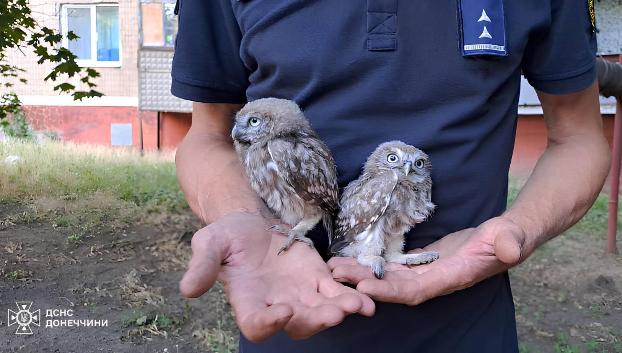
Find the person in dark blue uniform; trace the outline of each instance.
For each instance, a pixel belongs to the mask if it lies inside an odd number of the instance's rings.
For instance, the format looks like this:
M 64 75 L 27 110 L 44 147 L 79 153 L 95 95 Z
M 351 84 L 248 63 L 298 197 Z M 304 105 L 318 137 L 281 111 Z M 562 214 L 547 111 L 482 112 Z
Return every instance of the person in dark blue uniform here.
M 172 74 L 172 94 L 194 102 L 192 127 L 177 151 L 178 179 L 194 212 L 210 225 L 196 233 L 192 241 L 193 257 L 179 287 L 186 297 L 199 297 L 218 279 L 224 283 L 242 333 L 240 352 L 518 352 L 515 315 L 507 269 L 521 262 L 543 243 L 571 226 L 588 210 L 603 185 L 609 161 L 608 147 L 602 133 L 595 76 L 595 27 L 591 5 L 585 0 L 468 0 L 446 1 L 365 0 L 331 1 L 325 0 L 182 0 L 178 3 L 179 23 Z M 247 183 L 229 137 L 233 114 L 243 103 L 266 96 L 296 100 L 335 156 L 341 188 L 357 177 L 367 156 L 382 142 L 398 139 L 427 151 L 433 163 L 433 202 L 438 206 L 434 216 L 407 235 L 407 250 L 423 248 L 440 250 L 441 258 L 432 264 L 388 272 L 384 280 L 376 280 L 369 271 L 350 259 L 321 260 L 326 251 L 325 236 L 320 229 L 311 234 L 318 251 L 299 244 L 282 256 L 275 255 L 283 238 L 267 231 L 270 215 Z M 514 204 L 506 210 L 508 172 L 514 143 L 521 72 L 538 91 L 549 135 L 549 145 Z M 356 291 L 340 282 L 351 282 Z

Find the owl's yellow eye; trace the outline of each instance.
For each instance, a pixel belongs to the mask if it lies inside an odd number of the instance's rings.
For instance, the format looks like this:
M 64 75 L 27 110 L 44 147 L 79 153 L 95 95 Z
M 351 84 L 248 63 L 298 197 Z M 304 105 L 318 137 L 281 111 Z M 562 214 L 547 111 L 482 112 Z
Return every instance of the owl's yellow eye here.
M 252 127 L 256 127 L 257 126 L 261 123 L 261 119 L 260 119 L 256 117 L 250 117 L 248 121 L 248 125 Z
M 387 161 L 390 163 L 396 163 L 399 159 L 397 155 L 392 153 L 387 156 Z
M 423 168 L 425 165 L 425 161 L 423 159 L 419 159 L 415 161 L 415 167 L 418 168 Z

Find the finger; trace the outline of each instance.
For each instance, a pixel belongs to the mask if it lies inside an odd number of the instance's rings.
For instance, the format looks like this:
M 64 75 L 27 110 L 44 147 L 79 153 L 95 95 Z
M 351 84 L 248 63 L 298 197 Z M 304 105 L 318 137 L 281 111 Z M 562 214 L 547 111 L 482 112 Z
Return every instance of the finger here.
M 363 304 L 360 296 L 353 293 L 344 293 L 333 297 L 329 297 L 323 296 L 323 305 L 334 305 L 345 313 L 347 314 L 351 314 L 359 312 Z
M 193 253 L 186 272 L 183 277 L 180 283 L 180 291 L 185 297 L 192 298 L 199 297 L 212 287 L 216 280 L 227 251 L 227 246 L 222 237 L 214 236 L 206 227 L 204 230 L 197 232 L 192 239 L 192 251 Z
M 334 279 L 339 282 L 344 282 L 348 283 L 357 284 L 364 279 L 368 279 L 375 278 L 373 273 L 369 267 L 362 266 L 357 263 L 352 265 L 340 265 L 333 268 L 332 273 Z
M 307 338 L 327 328 L 335 326 L 342 322 L 345 317 L 345 313 L 337 307 L 333 305 L 323 305 L 315 307 L 306 307 L 302 305 L 295 308 L 295 314 L 288 322 L 284 329 L 287 334 L 293 339 L 302 339 Z
M 524 241 L 524 233 L 504 232 L 497 235 L 494 242 L 495 254 L 500 261 L 511 266 L 518 264 L 521 260 L 522 256 L 522 248 Z
M 367 296 L 359 292 L 352 288 L 348 287 L 329 278 L 329 279 L 320 282 L 319 293 L 327 297 L 331 298 L 342 295 L 347 294 L 354 295 L 360 301 L 360 305 L 358 311 L 347 310 L 351 313 L 357 312 L 362 315 L 367 316 L 373 316 L 375 309 L 375 304 L 372 299 Z
M 316 292 L 314 292 L 303 295 L 300 298 L 301 303 L 309 307 L 315 307 L 323 305 L 334 305 L 346 313 L 350 314 L 358 312 L 363 304 L 361 297 L 356 291 L 352 292 L 330 290 L 326 289 L 327 285 L 321 282 Z M 336 282 L 332 281 L 334 284 L 341 285 Z
M 434 267 L 430 264 L 430 268 L 427 272 L 420 274 L 405 271 L 391 272 L 387 272 L 383 280 L 371 279 L 367 279 L 360 282 L 357 286 L 357 290 L 368 295 L 374 300 L 412 305 L 416 305 L 435 297 L 442 295 L 448 294 L 456 290 L 468 287 L 472 284 L 467 272 L 455 268 L 452 270 L 447 270 L 440 264 Z
M 354 265 L 358 263 L 355 258 L 349 257 L 332 257 L 327 263 L 329 267 L 331 270 L 338 266 L 347 265 Z
M 266 339 L 275 334 L 279 331 L 285 328 L 293 315 L 293 309 L 287 304 L 281 303 L 265 307 L 246 314 L 242 316 L 236 316 L 239 328 L 243 335 L 249 340 L 256 343 Z M 245 310 L 236 310 L 236 312 L 242 312 Z

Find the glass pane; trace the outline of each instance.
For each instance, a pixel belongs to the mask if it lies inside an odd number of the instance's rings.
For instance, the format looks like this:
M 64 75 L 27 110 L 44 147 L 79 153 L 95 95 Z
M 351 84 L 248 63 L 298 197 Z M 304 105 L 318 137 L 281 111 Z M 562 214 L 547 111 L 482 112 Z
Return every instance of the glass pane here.
M 164 46 L 164 33 L 162 17 L 162 3 L 141 3 L 142 12 L 141 10 L 142 18 L 142 30 L 143 46 Z
M 165 36 L 164 38 L 165 42 L 165 46 L 169 46 L 170 47 L 174 46 L 174 43 L 178 28 L 178 24 L 177 17 L 174 13 L 175 3 L 164 3 L 164 32 Z
M 68 42 L 68 49 L 74 53 L 79 59 L 87 60 L 91 59 L 91 23 L 90 8 L 67 8 L 67 31 L 73 31 L 80 38 Z
M 97 48 L 97 61 L 119 61 L 119 49 L 120 45 L 119 36 L 119 30 L 118 7 L 114 6 L 97 6 L 96 11 Z

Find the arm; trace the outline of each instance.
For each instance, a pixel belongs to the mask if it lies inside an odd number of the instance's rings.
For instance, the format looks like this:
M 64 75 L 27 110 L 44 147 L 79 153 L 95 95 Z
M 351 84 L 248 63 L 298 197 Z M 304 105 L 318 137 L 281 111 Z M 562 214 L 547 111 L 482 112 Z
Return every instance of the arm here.
M 259 214 L 264 206 L 250 187 L 244 175 L 243 167 L 240 163 L 233 147 L 230 135 L 232 124 L 232 118 L 236 111 L 240 109 L 242 105 L 228 104 L 207 104 L 195 103 L 193 107 L 192 126 L 178 148 L 176 156 L 177 174 L 180 185 L 192 210 L 207 224 L 232 212 L 244 212 Z
M 375 279 L 369 270 L 357 265 L 353 258 L 333 258 L 329 263 L 336 279 L 357 284 L 357 289 L 377 300 L 415 305 L 435 297 L 469 287 L 482 280 L 503 271 L 521 262 L 540 245 L 570 227 L 584 215 L 600 192 L 608 171 L 609 157 L 608 145 L 603 135 L 599 110 L 597 84 L 577 93 L 561 95 L 539 94 L 544 112 L 549 142 L 535 169 L 514 203 L 503 215 L 491 219 L 476 228 L 467 229 L 448 235 L 424 249 L 440 251 L 440 259 L 430 264 L 411 268 L 392 264 L 383 281 Z
M 522 251 L 528 255 L 541 244 L 564 231 L 577 222 L 590 208 L 601 189 L 607 175 L 610 158 L 609 146 L 602 132 L 602 119 L 600 113 L 598 98 L 598 86 L 596 82 L 583 92 L 559 96 L 538 92 L 543 109 L 548 135 L 548 146 L 538 162 L 535 169 L 513 204 L 503 215 L 522 228 L 526 236 Z M 508 258 L 509 263 L 514 259 Z
M 250 187 L 230 139 L 232 115 L 239 106 L 227 104 L 213 104 L 195 103 L 191 129 L 177 151 L 176 162 L 179 182 L 192 209 L 208 226 L 198 231 L 192 238 L 193 255 L 180 285 L 181 292 L 188 297 L 198 297 L 207 291 L 217 279 L 223 283 L 240 329 L 249 340 L 258 341 L 266 338 L 283 329 L 294 338 L 304 338 L 341 322 L 350 313 L 373 314 L 374 304 L 369 298 L 334 281 L 328 267 L 315 250 L 300 244 L 294 245 L 285 255 L 277 256 L 283 237 L 268 230 L 274 222 L 262 202 Z

